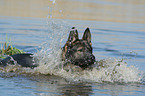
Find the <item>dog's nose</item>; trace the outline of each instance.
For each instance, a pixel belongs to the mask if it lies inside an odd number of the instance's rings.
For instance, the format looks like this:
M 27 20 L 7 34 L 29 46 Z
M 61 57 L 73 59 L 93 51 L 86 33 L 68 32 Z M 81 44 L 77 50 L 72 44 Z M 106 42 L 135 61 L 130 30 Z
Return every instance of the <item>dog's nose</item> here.
M 90 65 L 94 64 L 95 60 L 95 56 L 92 54 L 88 56 L 87 55 L 86 60 L 84 57 L 84 59 L 86 63 L 86 65 L 90 66 Z
M 95 63 L 95 56 L 92 54 L 88 54 L 86 55 L 81 57 L 81 58 L 74 60 L 73 64 L 77 65 L 84 69 L 87 68 Z

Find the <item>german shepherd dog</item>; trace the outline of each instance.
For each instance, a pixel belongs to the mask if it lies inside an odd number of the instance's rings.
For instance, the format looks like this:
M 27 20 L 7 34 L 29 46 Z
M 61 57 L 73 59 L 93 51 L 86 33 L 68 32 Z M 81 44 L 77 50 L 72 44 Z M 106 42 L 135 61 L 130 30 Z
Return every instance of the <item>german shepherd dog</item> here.
M 78 66 L 82 68 L 83 69 L 87 68 L 95 63 L 95 57 L 92 53 L 92 47 L 91 38 L 91 34 L 89 28 L 86 29 L 83 35 L 82 39 L 79 39 L 78 32 L 73 26 L 72 31 L 71 30 L 68 38 L 68 39 L 66 43 L 62 49 L 62 59 L 66 61 L 66 62 L 70 62 L 70 63 Z
M 95 62 L 95 57 L 92 53 L 92 51 L 91 34 L 89 28 L 86 28 L 86 29 L 83 35 L 82 39 L 79 39 L 78 35 L 78 31 L 73 27 L 71 31 L 70 32 L 68 39 L 66 43 L 62 49 L 62 60 L 66 62 L 66 63 L 70 63 L 80 67 L 83 69 L 85 69 L 94 64 Z M 22 66 L 23 67 L 28 67 L 33 68 L 39 66 L 39 64 L 38 64 L 36 59 L 34 57 L 33 59 L 33 54 L 26 53 L 24 54 L 17 54 L 7 57 L 6 59 L 0 60 L 0 65 L 2 66 L 6 66 L 8 64 L 16 64 L 16 63 Z

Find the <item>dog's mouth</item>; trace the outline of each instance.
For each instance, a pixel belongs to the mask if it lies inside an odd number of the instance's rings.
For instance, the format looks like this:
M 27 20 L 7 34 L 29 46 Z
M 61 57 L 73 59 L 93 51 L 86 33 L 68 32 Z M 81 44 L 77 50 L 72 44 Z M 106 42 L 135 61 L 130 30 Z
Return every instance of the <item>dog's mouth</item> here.
M 95 63 L 95 56 L 93 55 L 89 55 L 91 56 L 84 57 L 77 59 L 79 58 L 71 60 L 70 60 L 72 64 L 79 66 L 84 69 L 87 68 Z

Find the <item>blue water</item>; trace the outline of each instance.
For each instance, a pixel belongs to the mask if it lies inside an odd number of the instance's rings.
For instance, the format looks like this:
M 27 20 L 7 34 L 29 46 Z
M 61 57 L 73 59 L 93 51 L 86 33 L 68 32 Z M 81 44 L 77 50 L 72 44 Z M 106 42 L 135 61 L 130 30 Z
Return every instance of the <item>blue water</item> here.
M 77 24 L 76 26 L 78 29 L 80 37 L 81 38 L 83 32 L 86 26 L 90 26 L 92 36 L 93 52 L 97 60 L 109 58 L 113 58 L 122 59 L 127 62 L 127 66 L 133 66 L 137 68 L 137 72 L 141 75 L 141 80 L 135 82 L 131 82 L 130 77 L 128 82 L 118 82 L 114 83 L 110 82 L 90 82 L 90 80 L 86 81 L 77 82 L 71 78 L 71 82 L 70 80 L 62 76 L 48 75 L 44 73 L 34 74 L 31 73 L 25 74 L 21 71 L 17 73 L 17 71 L 9 72 L 10 69 L 6 69 L 7 72 L 3 70 L 0 75 L 0 91 L 3 96 L 13 95 L 16 96 L 20 95 L 24 96 L 49 95 L 70 95 L 68 94 L 75 95 L 105 95 L 103 96 L 110 95 L 114 96 L 125 95 L 136 95 L 141 96 L 145 95 L 145 88 L 144 73 L 145 67 L 144 63 L 145 61 L 144 57 L 145 49 L 144 51 L 145 44 L 143 43 L 145 40 L 144 32 L 139 30 L 144 30 L 144 24 L 117 23 L 113 22 L 102 22 L 92 21 L 70 20 L 66 20 L 73 25 Z M 0 22 L 0 31 L 1 43 L 5 43 L 7 33 L 8 38 L 11 38 L 11 43 L 16 47 L 20 49 L 24 49 L 24 51 L 34 53 L 34 54 L 39 50 L 41 50 L 40 45 L 44 42 L 50 40 L 49 36 L 49 29 L 45 19 L 39 19 L 25 18 L 23 19 L 19 18 L 1 17 Z M 67 37 L 65 37 L 61 45 L 62 47 L 67 39 Z M 128 75 L 128 72 L 122 74 Z M 68 37 L 68 31 L 66 35 Z
M 143 5 L 145 2 L 141 1 L 124 2 L 119 0 L 114 2 L 110 1 L 92 0 L 93 1 L 87 0 L 67 0 L 70 2 L 70 6 L 66 6 L 67 2 L 60 3 L 59 0 L 55 0 L 54 5 L 49 6 L 49 7 L 50 9 L 47 17 L 55 17 L 52 11 L 60 11 L 63 15 L 55 15 L 63 19 L 26 17 L 22 17 L 12 16 L 5 16 L 2 14 L 0 14 L 0 47 L 1 49 L 7 37 L 10 42 L 13 46 L 26 52 L 33 53 L 40 61 L 40 67 L 32 69 L 28 68 L 23 68 L 19 66 L 15 65 L 11 65 L 4 68 L 0 66 L 0 90 L 1 96 L 57 96 L 69 96 L 67 95 L 76 96 L 141 96 L 145 96 L 145 22 L 143 17 L 145 16 L 144 11 L 145 7 Z M 103 61 L 108 67 L 100 69 L 93 68 L 93 70 L 78 71 L 77 69 L 71 69 L 70 68 L 68 72 L 59 65 L 63 62 L 60 60 L 61 48 L 65 43 L 68 37 L 71 26 L 75 26 L 78 30 L 80 39 L 82 36 L 85 28 L 89 27 L 92 35 L 92 39 L 93 53 L 95 56 L 97 61 L 103 60 Z M 113 67 L 120 63 L 120 66 Z M 46 9 L 46 11 L 48 6 L 44 6 L 47 7 L 40 10 Z M 116 73 L 113 73 L 114 67 Z M 34 4 L 34 10 L 36 7 Z M 81 4 L 83 6 L 78 6 Z

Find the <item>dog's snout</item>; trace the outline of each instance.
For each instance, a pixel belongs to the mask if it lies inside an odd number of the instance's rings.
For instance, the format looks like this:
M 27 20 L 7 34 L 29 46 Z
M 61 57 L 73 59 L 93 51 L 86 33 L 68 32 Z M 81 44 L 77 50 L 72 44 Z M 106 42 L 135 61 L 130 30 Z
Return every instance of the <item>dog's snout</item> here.
M 85 60 L 86 60 L 89 65 L 90 65 L 94 64 L 95 60 L 95 56 L 92 54 L 88 56 L 87 56 Z
M 79 55 L 81 54 L 77 54 L 76 58 L 72 60 L 72 63 L 81 67 L 81 68 L 85 68 L 84 69 L 91 65 L 93 65 L 95 62 L 95 56 L 94 55 L 89 53 L 84 53 L 86 54 L 81 55 L 83 54 Z

